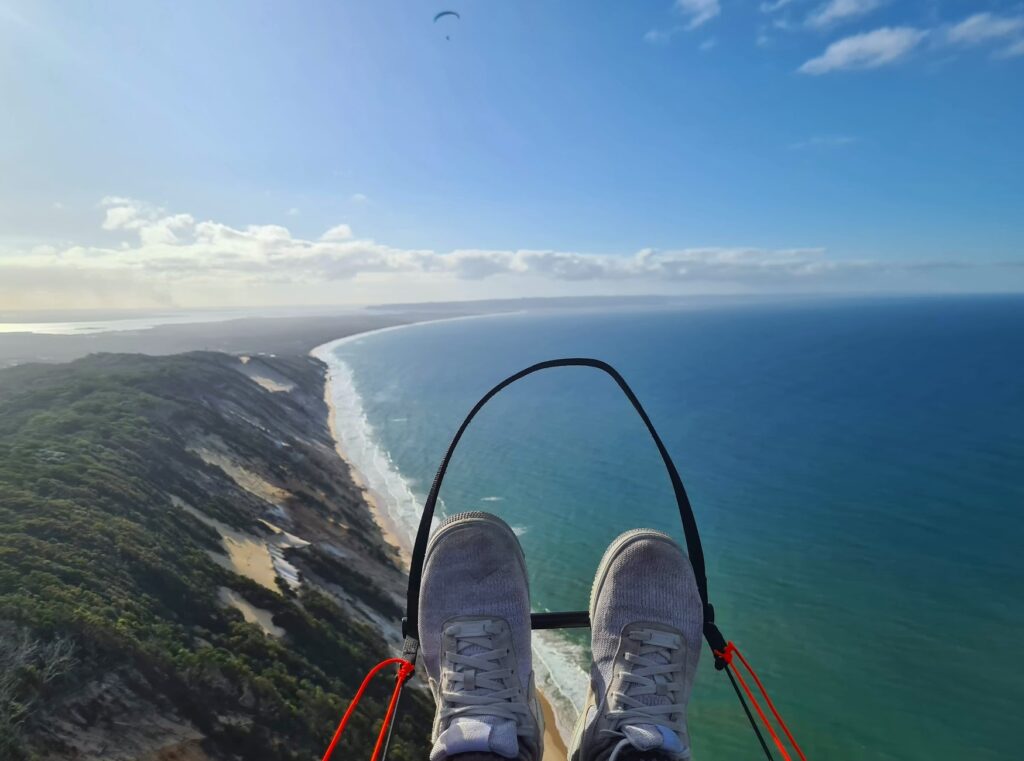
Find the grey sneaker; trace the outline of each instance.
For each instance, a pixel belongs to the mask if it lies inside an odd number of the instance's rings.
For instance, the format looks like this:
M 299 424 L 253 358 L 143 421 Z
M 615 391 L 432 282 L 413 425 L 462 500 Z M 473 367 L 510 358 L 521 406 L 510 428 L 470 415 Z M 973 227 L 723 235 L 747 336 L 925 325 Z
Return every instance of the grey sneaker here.
M 679 546 L 666 534 L 645 528 L 622 533 L 608 548 L 596 574 L 590 602 L 593 660 L 590 689 L 570 746 L 570 761 L 624 761 L 635 758 L 653 758 L 680 761 L 691 758 L 686 713 L 700 654 L 703 610 L 691 565 Z
M 419 630 L 422 661 L 437 708 L 433 729 L 430 761 L 439 761 L 466 754 L 489 754 L 520 761 L 540 761 L 542 756 L 543 720 L 535 692 L 530 643 L 530 603 L 525 563 L 521 547 L 510 526 L 495 516 L 480 512 L 458 514 L 445 520 L 433 534 L 426 549 L 419 603 Z

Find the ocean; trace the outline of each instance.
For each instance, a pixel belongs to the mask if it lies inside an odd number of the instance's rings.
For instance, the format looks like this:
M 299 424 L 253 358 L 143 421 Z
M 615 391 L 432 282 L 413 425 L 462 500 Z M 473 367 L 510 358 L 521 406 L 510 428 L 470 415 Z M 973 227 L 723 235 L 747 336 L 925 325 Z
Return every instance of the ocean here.
M 636 391 L 665 440 L 688 488 L 704 542 L 710 593 L 723 633 L 745 650 L 810 759 L 1007 759 L 1020 751 L 1017 720 L 1024 701 L 1024 661 L 1015 653 L 1024 636 L 1024 299 L 1018 297 L 934 297 L 757 303 L 607 312 L 528 313 L 422 324 L 345 339 L 326 348 L 341 443 L 401 532 L 411 538 L 423 499 L 445 447 L 470 406 L 497 380 L 536 361 L 567 355 L 600 357 L 619 369 Z M 475 508 L 495 512 L 515 527 L 527 554 L 535 610 L 585 609 L 593 573 L 606 546 L 621 530 L 646 525 L 682 536 L 667 477 L 639 419 L 610 380 L 593 370 L 559 369 L 524 380 L 495 399 L 471 427 L 452 462 L 442 495 L 446 514 Z M 689 714 L 695 757 L 715 761 L 756 758 L 761 753 L 730 688 L 705 651 Z M 571 724 L 586 686 L 587 636 L 557 633 L 538 638 L 535 662 L 564 729 Z

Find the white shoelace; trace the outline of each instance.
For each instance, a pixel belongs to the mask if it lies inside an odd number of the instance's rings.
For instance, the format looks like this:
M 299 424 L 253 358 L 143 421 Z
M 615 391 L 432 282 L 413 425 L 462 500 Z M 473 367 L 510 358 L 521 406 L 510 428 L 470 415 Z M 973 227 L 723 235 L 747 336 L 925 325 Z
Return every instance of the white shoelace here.
M 511 655 L 511 640 L 507 629 L 491 621 L 456 622 L 445 630 L 445 634 L 455 640 L 455 651 L 445 649 L 441 677 L 441 692 L 443 699 L 441 722 L 446 725 L 452 719 L 464 717 L 492 717 L 516 721 L 517 731 L 522 731 L 530 712 L 525 700 L 513 666 L 502 667 L 502 661 Z
M 613 727 L 602 730 L 603 736 L 619 738 L 606 761 L 615 761 L 623 750 L 633 747 L 629 738 L 624 736 L 623 727 L 630 725 L 655 725 L 677 733 L 685 731 L 685 723 L 681 716 L 685 710 L 685 704 L 678 702 L 677 693 L 684 689 L 682 663 L 673 663 L 673 652 L 683 647 L 680 635 L 653 629 L 638 629 L 627 635 L 631 640 L 641 643 L 637 653 L 627 652 L 624 656 L 626 666 L 619 666 L 618 674 L 622 689 L 610 693 L 610 705 L 606 717 Z M 652 706 L 642 700 L 646 695 L 666 698 Z

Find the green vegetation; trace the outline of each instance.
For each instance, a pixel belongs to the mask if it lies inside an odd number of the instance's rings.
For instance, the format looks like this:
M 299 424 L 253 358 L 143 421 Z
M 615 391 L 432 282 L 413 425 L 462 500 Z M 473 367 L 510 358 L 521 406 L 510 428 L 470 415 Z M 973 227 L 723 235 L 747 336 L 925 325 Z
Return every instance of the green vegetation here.
M 221 548 L 218 533 L 171 503 L 169 495 L 179 495 L 207 514 L 237 526 L 252 521 L 243 504 L 202 477 L 207 467 L 187 450 L 189 432 L 215 430 L 225 438 L 242 436 L 217 409 L 245 394 L 264 394 L 219 355 L 197 354 L 171 357 L 95 356 L 68 365 L 17 367 L 0 373 L 0 638 L 30 645 L 0 693 L 0 758 L 26 759 L 43 752 L 60 755 L 59 744 L 69 739 L 47 731 L 47 718 L 58 701 L 73 701 L 86 685 L 113 674 L 140 701 L 149 701 L 198 728 L 206 738 L 202 747 L 212 758 L 318 759 L 343 709 L 369 667 L 388 655 L 378 633 L 346 613 L 326 596 L 304 584 L 294 601 L 220 567 L 207 552 Z M 408 690 L 390 756 L 393 761 L 425 759 L 430 708 L 420 692 Z M 360 707 L 337 758 L 357 758 L 356 749 L 370 748 L 391 685 L 382 679 Z M 288 635 L 280 640 L 269 636 L 218 601 L 218 589 L 228 585 L 255 606 L 269 611 Z M 364 575 L 352 575 L 354 593 L 394 616 L 394 605 Z M 345 574 L 345 567 L 317 554 L 324 573 Z

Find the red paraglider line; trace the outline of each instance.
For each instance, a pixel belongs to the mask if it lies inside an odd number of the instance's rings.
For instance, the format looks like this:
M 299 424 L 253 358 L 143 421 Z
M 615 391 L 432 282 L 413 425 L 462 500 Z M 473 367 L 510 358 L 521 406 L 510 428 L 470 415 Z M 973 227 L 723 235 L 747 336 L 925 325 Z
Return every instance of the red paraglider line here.
M 799 757 L 803 761 L 808 760 L 776 708 L 761 680 L 743 655 L 733 643 L 729 642 L 724 650 L 714 653 L 723 659 L 736 677 L 768 731 L 776 746 L 786 761 L 791 761 L 791 757 L 761 707 L 757 699 L 733 662 L 733 654 L 738 657 L 746 670 L 755 682 L 768 707 Z
M 383 747 L 389 726 L 393 718 L 401 690 L 408 679 L 414 672 L 415 668 L 411 662 L 401 658 L 390 658 L 378 664 L 367 674 L 343 716 L 321 761 L 329 761 L 335 749 L 339 742 L 349 720 L 369 684 L 375 675 L 383 669 L 391 665 L 399 665 L 395 687 L 371 757 L 371 761 L 377 761 Z

